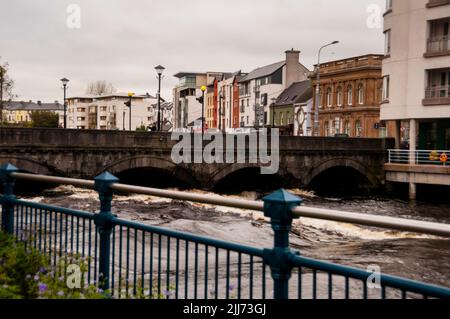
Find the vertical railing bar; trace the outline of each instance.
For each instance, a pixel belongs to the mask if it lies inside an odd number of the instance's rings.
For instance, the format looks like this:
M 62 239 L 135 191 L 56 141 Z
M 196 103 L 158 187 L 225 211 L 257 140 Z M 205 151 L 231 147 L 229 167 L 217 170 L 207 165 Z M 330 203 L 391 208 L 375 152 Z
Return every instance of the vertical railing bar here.
M 186 239 L 185 244 L 185 299 L 188 299 L 188 280 L 189 276 L 188 272 L 189 262 L 189 243 Z
M 349 299 L 349 278 L 347 275 L 345 278 L 345 299 Z
M 76 236 L 76 253 L 78 257 L 79 254 L 79 240 L 80 224 L 80 219 L 77 215 L 76 223 L 77 227 Z
M 35 210 L 31 207 L 27 207 L 27 216 L 26 223 L 27 235 L 27 239 L 25 244 L 28 246 L 28 244 L 31 246 L 33 238 L 34 237 L 32 231 L 33 212 Z M 29 214 L 29 219 L 28 217 Z
M 111 262 L 111 295 L 114 296 L 115 290 L 115 255 L 116 237 L 116 233 L 115 228 L 112 233 L 112 243 Z M 119 293 L 120 295 L 120 291 L 119 289 Z
M 249 299 L 252 300 L 253 298 L 253 264 L 254 263 L 253 259 L 254 259 L 253 255 L 250 255 L 250 267 L 249 284 Z
M 227 250 L 226 261 L 226 299 L 229 299 L 230 283 L 230 252 L 231 251 Z
M 298 267 L 298 299 L 301 300 L 302 298 L 302 267 Z
M 97 230 L 95 230 L 94 241 L 95 242 L 94 245 L 94 280 L 97 286 L 98 282 L 98 270 L 97 266 L 98 260 L 98 234 Z
M 146 241 L 145 231 L 142 231 L 142 245 L 141 256 L 142 254 L 141 261 L 141 283 L 141 288 L 143 294 L 145 291 L 145 239 Z
M 65 215 L 65 239 L 64 256 L 64 274 L 67 275 L 67 264 L 68 246 L 68 215 Z
M 176 240 L 176 275 L 175 273 L 176 279 L 176 284 L 175 282 L 176 288 L 175 295 L 176 299 L 179 299 L 179 252 L 180 240 L 178 237 Z
M 208 245 L 205 245 L 205 281 L 204 294 L 204 298 L 207 299 L 208 299 L 208 260 L 209 254 L 208 249 Z
M 89 219 L 88 228 L 88 234 L 89 232 L 88 240 L 88 250 L 87 254 L 88 262 L 88 283 L 92 282 L 91 281 L 91 264 L 92 260 L 91 256 L 92 238 L 92 221 L 93 220 Z
M 42 251 L 42 208 L 39 208 L 39 251 Z
M 43 247 L 44 255 L 48 254 L 47 253 L 47 219 L 48 211 L 46 210 L 44 210 L 44 238 Z
M 128 298 L 129 294 L 129 277 L 130 259 L 129 261 L 130 255 L 129 257 L 130 251 L 130 229 L 131 228 L 127 227 L 127 234 L 126 253 L 126 277 L 125 281 L 126 289 L 126 298 Z
M 82 218 L 82 249 L 81 247 L 82 251 L 82 256 L 84 259 L 85 255 L 85 243 L 86 245 L 85 241 L 86 225 L 85 226 L 86 219 L 84 218 Z
M 363 287 L 363 299 L 367 299 L 368 298 L 368 294 L 367 285 L 366 281 L 362 281 Z
M 137 251 L 138 253 L 137 244 L 138 234 L 138 230 L 134 229 L 134 259 L 133 261 L 134 265 L 133 284 L 133 296 L 136 296 L 137 292 L 137 286 L 136 288 L 137 282 L 137 271 L 138 273 L 137 266 Z
M 57 262 L 57 257 L 58 253 L 57 248 L 58 230 L 58 214 L 55 210 L 54 213 L 54 222 L 55 220 L 54 227 L 54 246 L 55 248 L 53 252 L 54 260 L 54 265 L 56 268 Z
M 59 257 L 61 260 L 62 254 L 63 236 L 63 218 L 62 213 L 59 213 L 59 227 L 60 231 L 59 242 L 60 247 L 59 250 Z
M 241 279 L 242 271 L 241 267 L 242 263 L 242 255 L 239 251 L 238 256 L 238 299 L 241 299 Z
M 74 217 L 72 214 L 71 219 L 71 226 L 70 230 L 71 228 L 70 235 L 71 233 L 70 242 L 71 255 L 73 258 L 74 250 L 74 232 L 75 228 L 73 224 L 74 224 Z
M 328 298 L 329 300 L 333 299 L 332 296 L 332 288 L 333 290 L 332 283 L 332 273 L 328 273 Z
M 149 281 L 150 279 L 149 288 L 150 295 L 153 295 L 153 268 L 154 250 L 154 238 L 153 240 L 154 234 L 152 233 L 150 233 L 150 257 L 149 255 L 150 261 L 150 276 Z
M 198 287 L 198 244 L 196 241 L 195 246 L 195 251 L 194 268 L 194 299 L 197 299 Z
M 263 300 L 266 299 L 266 265 L 263 260 L 262 265 L 262 298 Z
M 28 245 L 29 238 L 28 217 L 28 211 L 29 207 L 27 205 L 25 208 L 25 223 L 23 228 L 22 231 L 24 233 L 25 239 L 25 247 L 29 246 Z
M 158 234 L 158 269 L 157 288 L 157 294 L 159 299 L 161 295 L 161 267 L 162 269 L 161 260 L 162 242 L 162 235 L 160 234 Z
M 219 267 L 219 249 L 217 246 L 215 249 L 215 289 L 214 296 L 215 294 L 215 299 L 218 299 L 219 283 L 218 273 Z
M 166 299 L 169 299 L 170 295 L 170 290 L 171 292 L 170 285 L 170 236 L 167 236 L 167 261 L 166 282 Z
M 403 289 L 401 292 L 402 299 L 407 299 L 407 292 Z
M 386 299 L 386 286 L 383 285 L 381 289 L 381 295 L 382 293 L 381 297 L 382 299 Z
M 312 278 L 313 282 L 313 288 L 312 286 L 313 292 L 313 299 L 317 299 L 317 270 L 315 269 L 313 269 L 313 274 Z
M 23 229 L 24 213 L 24 209 L 23 205 L 20 206 L 21 210 L 20 227 L 20 240 L 23 241 Z
M 123 297 L 122 296 L 122 260 L 123 242 L 123 227 L 121 224 L 119 227 L 119 269 L 119 275 L 118 273 L 119 279 L 118 289 L 119 293 L 119 298 Z

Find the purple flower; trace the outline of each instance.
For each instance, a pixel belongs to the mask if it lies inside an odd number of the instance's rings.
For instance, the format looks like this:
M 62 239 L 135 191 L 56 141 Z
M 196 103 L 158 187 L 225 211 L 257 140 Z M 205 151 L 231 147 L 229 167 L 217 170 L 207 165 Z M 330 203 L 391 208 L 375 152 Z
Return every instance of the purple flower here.
M 169 290 L 164 290 L 163 293 L 164 296 L 169 297 L 173 294 L 173 292 Z
M 39 286 L 39 293 L 42 294 L 46 292 L 48 288 L 48 286 L 47 285 L 43 283 L 39 283 L 38 288 Z
M 60 276 L 59 279 L 60 282 L 63 282 L 64 280 L 64 276 Z
M 230 290 L 228 291 L 233 291 L 236 287 L 234 284 L 230 284 L 228 288 Z
M 42 266 L 39 270 L 40 273 L 46 273 L 46 269 L 43 267 Z
M 39 281 L 40 278 L 38 274 L 36 274 L 33 279 L 36 281 Z
M 64 296 L 64 290 L 63 292 L 62 290 L 58 292 L 57 295 L 57 296 L 62 297 Z

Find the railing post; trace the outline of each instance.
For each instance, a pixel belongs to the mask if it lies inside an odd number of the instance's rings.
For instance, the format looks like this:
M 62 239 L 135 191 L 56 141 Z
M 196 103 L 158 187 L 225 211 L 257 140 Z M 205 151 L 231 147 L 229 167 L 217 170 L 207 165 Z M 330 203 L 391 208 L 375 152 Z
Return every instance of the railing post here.
M 290 264 L 289 259 L 293 253 L 291 251 L 289 247 L 289 233 L 291 229 L 293 217 L 291 209 L 301 204 L 302 200 L 286 191 L 281 189 L 263 198 L 264 204 L 264 215 L 270 218 L 272 227 L 274 231 L 274 249 L 265 249 L 263 257 L 265 264 L 269 265 L 271 269 L 271 274 L 274 281 L 274 299 L 288 299 L 289 295 L 289 280 L 291 276 L 292 267 Z
M 107 172 L 95 177 L 95 190 L 99 193 L 100 205 L 100 213 L 95 216 L 95 223 L 99 236 L 99 272 L 98 276 L 99 288 L 103 289 L 104 291 L 109 289 L 110 267 L 110 256 L 111 236 L 114 226 L 113 222 L 115 218 L 111 211 L 111 203 L 113 196 L 113 192 L 110 186 L 120 180 L 118 178 Z
M 19 170 L 13 165 L 8 163 L 0 166 L 0 180 L 2 181 L 3 189 L 3 194 L 1 203 L 2 207 L 2 230 L 9 234 L 14 234 L 14 206 L 12 203 L 12 199 L 14 199 L 13 191 L 15 182 L 15 178 L 11 174 Z

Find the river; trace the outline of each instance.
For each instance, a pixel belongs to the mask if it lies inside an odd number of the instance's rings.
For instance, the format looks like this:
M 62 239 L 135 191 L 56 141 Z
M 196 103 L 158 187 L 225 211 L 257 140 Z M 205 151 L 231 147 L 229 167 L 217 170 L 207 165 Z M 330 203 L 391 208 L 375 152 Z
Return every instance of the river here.
M 363 227 L 342 223 L 302 218 L 294 222 L 291 238 L 293 248 L 300 251 L 305 256 L 352 266 L 365 268 L 371 265 L 376 265 L 385 273 L 450 287 L 450 240 L 423 235 L 384 230 L 370 227 Z M 209 237 L 266 248 L 272 246 L 272 232 L 269 225 L 260 212 L 188 203 L 140 195 L 116 195 L 113 202 L 113 210 L 119 217 L 152 225 L 156 225 Z M 290 191 L 302 197 L 305 205 L 316 207 L 333 209 L 446 223 L 450 223 L 450 204 L 411 203 L 397 199 L 380 197 L 374 198 L 365 197 L 341 199 L 317 197 L 313 193 L 296 189 Z M 33 201 L 88 211 L 97 211 L 99 206 L 96 192 L 69 186 L 61 186 L 43 192 L 42 197 L 28 196 Z M 258 199 L 263 195 L 255 192 L 246 192 L 236 195 L 223 195 L 237 198 Z M 203 191 L 193 190 L 195 192 L 209 194 Z

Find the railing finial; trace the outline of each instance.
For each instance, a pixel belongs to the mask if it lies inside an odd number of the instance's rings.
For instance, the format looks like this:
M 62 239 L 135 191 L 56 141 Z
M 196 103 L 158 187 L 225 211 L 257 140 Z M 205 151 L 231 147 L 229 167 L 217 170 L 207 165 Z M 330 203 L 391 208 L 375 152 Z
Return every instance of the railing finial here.
M 18 168 L 13 165 L 9 163 L 7 163 L 0 166 L 0 179 L 2 183 L 3 189 L 3 193 L 1 205 L 2 205 L 2 228 L 6 233 L 13 234 L 14 230 L 14 206 L 11 202 L 15 197 L 13 194 L 15 179 L 11 174 L 17 172 Z
M 270 266 L 272 276 L 274 280 L 274 299 L 288 299 L 289 292 L 288 287 L 292 267 L 289 261 L 291 253 L 289 246 L 289 235 L 292 225 L 293 215 L 291 211 L 294 207 L 298 206 L 302 203 L 302 199 L 290 193 L 283 189 L 281 189 L 263 198 L 264 204 L 264 215 L 271 218 L 271 224 L 274 231 L 274 248 L 269 250 L 267 249 L 264 250 L 264 262 Z

